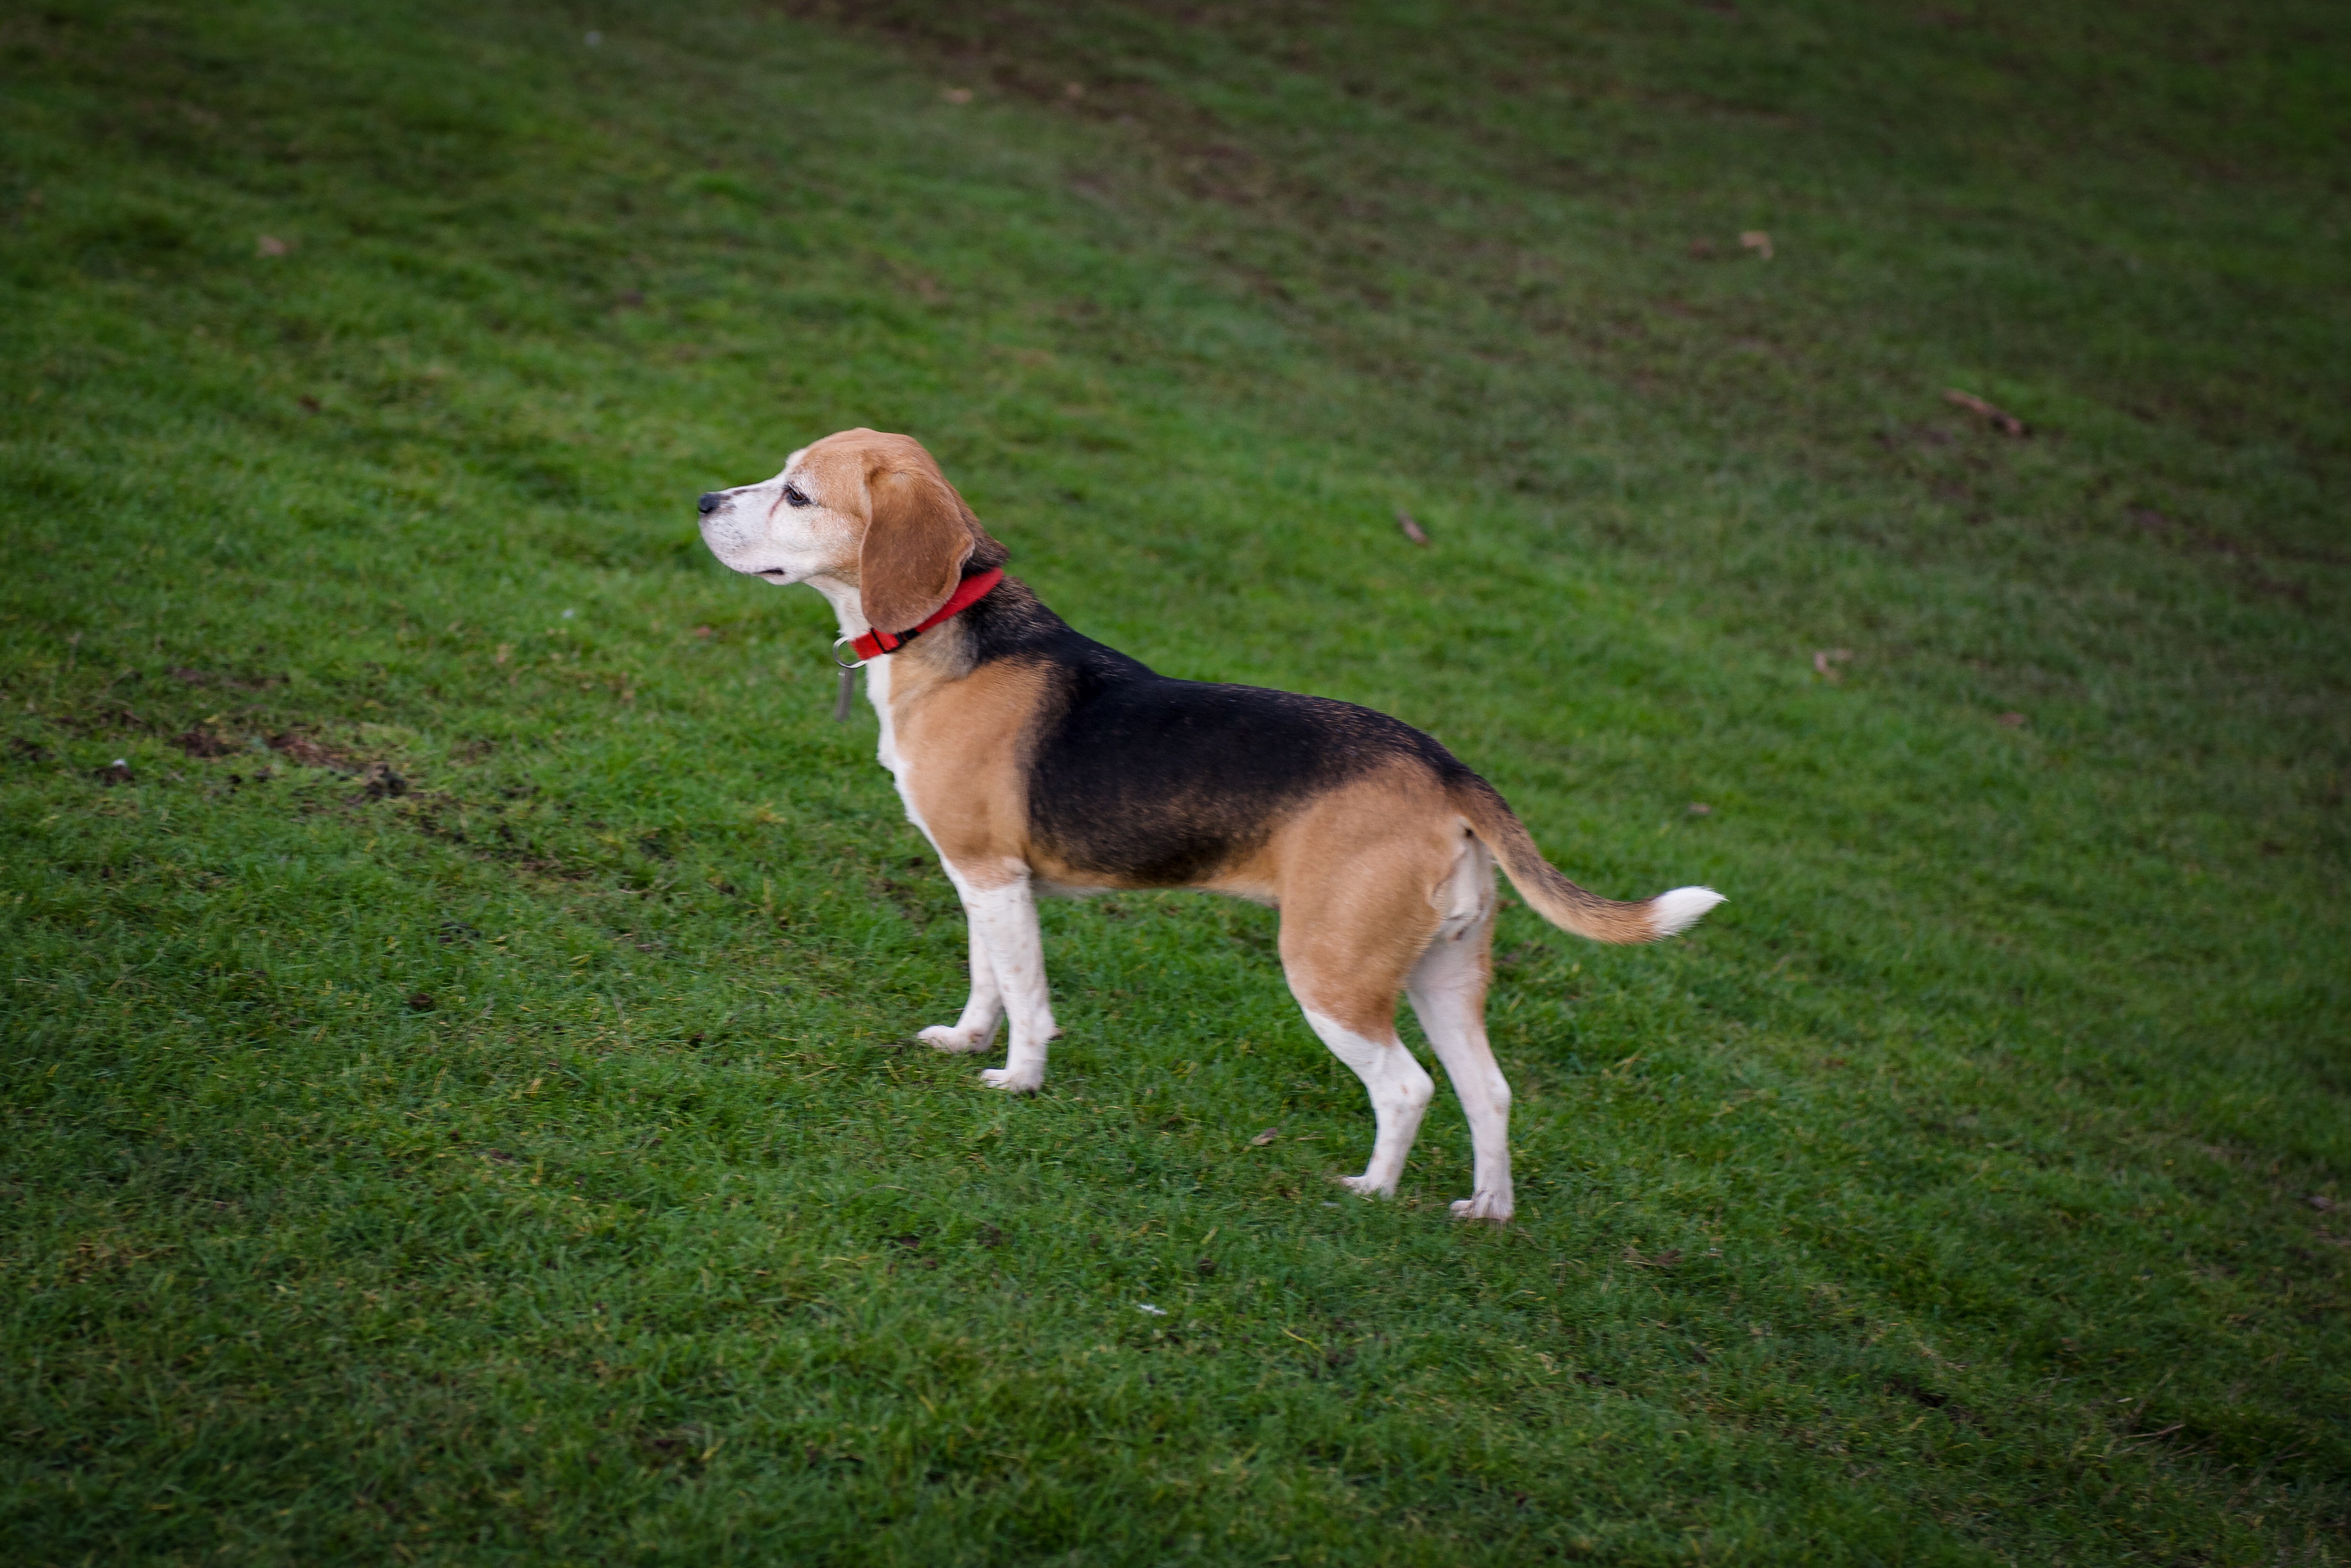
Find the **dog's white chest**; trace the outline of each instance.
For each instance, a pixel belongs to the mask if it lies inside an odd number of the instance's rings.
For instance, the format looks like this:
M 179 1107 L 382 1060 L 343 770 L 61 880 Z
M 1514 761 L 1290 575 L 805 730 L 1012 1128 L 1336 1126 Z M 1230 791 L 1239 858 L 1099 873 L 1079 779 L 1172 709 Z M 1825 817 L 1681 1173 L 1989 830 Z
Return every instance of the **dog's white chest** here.
M 909 820 L 928 838 L 931 833 L 917 807 L 914 791 L 913 765 L 901 754 L 895 741 L 891 705 L 892 678 L 891 661 L 884 657 L 869 663 L 864 666 L 867 694 L 878 718 L 877 761 L 891 773 Z
M 863 665 L 866 694 L 879 721 L 877 760 L 895 776 L 901 776 L 904 762 L 896 749 L 890 702 L 892 681 L 891 664 L 887 659 L 877 659 Z

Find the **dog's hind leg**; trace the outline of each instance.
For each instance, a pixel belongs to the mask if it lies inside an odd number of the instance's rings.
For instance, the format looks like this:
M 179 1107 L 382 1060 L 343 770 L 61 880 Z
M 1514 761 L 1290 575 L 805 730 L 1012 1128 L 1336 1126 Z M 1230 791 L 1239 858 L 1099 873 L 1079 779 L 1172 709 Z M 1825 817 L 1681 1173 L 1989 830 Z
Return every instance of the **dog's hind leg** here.
M 1430 1043 L 1447 1072 L 1471 1128 L 1474 1165 L 1474 1196 L 1451 1205 L 1457 1217 L 1501 1223 L 1512 1218 L 1513 1197 L 1509 1135 L 1510 1089 L 1490 1050 L 1484 1021 L 1495 907 L 1493 862 L 1473 841 L 1436 895 L 1443 917 L 1436 936 L 1407 979 L 1406 990 Z
M 1376 864 L 1338 862 L 1306 886 L 1292 885 L 1283 897 L 1280 949 L 1288 981 L 1310 1024 L 1329 1050 L 1363 1081 L 1375 1114 L 1374 1152 L 1362 1176 L 1340 1178 L 1350 1189 L 1367 1197 L 1392 1197 L 1434 1091 L 1433 1079 L 1397 1036 L 1395 1019 L 1405 972 L 1426 940 L 1434 915 L 1415 890 Z
M 958 1021 L 954 1026 L 935 1025 L 922 1029 L 917 1038 L 938 1051 L 959 1053 L 982 1053 L 991 1049 L 1004 1013 L 1001 990 L 982 934 L 980 923 L 967 905 L 968 938 L 969 995 Z
M 1364 1197 L 1392 1197 L 1434 1091 L 1434 1080 L 1390 1029 L 1384 1039 L 1356 1031 L 1339 1020 L 1301 1003 L 1307 1019 L 1327 1048 L 1360 1077 L 1371 1100 L 1376 1121 L 1373 1154 L 1362 1176 L 1339 1177 L 1342 1185 Z

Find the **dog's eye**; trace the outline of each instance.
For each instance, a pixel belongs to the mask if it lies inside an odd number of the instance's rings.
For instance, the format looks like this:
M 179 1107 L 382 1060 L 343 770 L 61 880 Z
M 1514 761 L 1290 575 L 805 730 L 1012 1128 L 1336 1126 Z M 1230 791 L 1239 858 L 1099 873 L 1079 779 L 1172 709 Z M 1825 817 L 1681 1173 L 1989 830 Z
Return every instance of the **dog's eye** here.
M 795 485 L 788 484 L 783 492 L 783 497 L 789 506 L 796 507 L 805 507 L 812 504 L 810 498 Z

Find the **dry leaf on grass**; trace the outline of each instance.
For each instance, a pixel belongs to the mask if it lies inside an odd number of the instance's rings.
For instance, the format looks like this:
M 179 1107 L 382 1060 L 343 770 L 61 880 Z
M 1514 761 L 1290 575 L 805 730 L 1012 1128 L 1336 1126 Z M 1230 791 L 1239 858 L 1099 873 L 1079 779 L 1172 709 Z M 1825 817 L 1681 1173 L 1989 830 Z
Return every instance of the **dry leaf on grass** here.
M 2029 428 L 2021 419 L 1980 397 L 1958 389 L 1949 389 L 1944 395 L 1947 401 L 1984 419 L 1991 427 L 2011 437 L 2022 439 L 2029 435 Z
M 1276 1141 L 1279 1136 L 1278 1129 L 1268 1128 L 1249 1140 L 1249 1146 L 1256 1147 L 1265 1146 Z
M 1765 230 L 1744 231 L 1740 236 L 1740 245 L 1743 249 L 1754 252 L 1762 259 L 1768 261 L 1773 258 L 1775 252 L 1771 235 Z
M 1841 683 L 1842 674 L 1833 666 L 1850 660 L 1855 656 L 1848 649 L 1817 650 L 1813 658 L 1813 668 L 1820 675 L 1833 683 Z
M 1395 514 L 1400 530 L 1408 540 L 1419 546 L 1427 546 L 1430 542 L 1429 536 L 1407 510 L 1399 507 Z

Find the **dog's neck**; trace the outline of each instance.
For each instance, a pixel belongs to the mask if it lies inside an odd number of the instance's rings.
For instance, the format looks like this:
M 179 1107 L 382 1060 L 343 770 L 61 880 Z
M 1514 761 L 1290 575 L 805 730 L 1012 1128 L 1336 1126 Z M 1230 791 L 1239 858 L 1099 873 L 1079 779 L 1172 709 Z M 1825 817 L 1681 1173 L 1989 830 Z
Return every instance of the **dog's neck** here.
M 859 589 L 856 584 L 825 574 L 816 574 L 804 580 L 806 584 L 820 592 L 833 609 L 841 637 L 853 638 L 862 635 L 872 629 L 864 613 Z
M 905 697 L 927 689 L 940 682 L 955 680 L 970 673 L 972 652 L 959 617 L 945 622 L 897 651 L 868 664 L 867 693 L 878 710 L 885 710 L 893 697 Z M 841 638 L 853 639 L 873 629 L 864 612 L 858 585 L 827 575 L 807 578 L 806 584 L 821 593 L 833 610 Z

